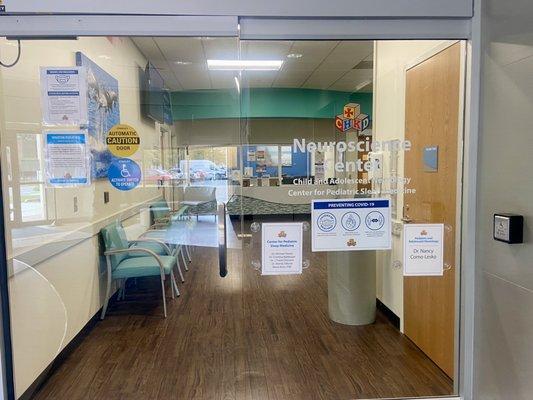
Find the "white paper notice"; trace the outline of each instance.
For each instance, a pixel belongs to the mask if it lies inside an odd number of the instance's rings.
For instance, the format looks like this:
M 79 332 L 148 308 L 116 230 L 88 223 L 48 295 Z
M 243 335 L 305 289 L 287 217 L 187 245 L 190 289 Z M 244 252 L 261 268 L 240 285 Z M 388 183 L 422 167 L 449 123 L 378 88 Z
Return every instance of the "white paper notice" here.
M 44 124 L 51 125 L 79 125 L 87 123 L 87 91 L 85 71 L 85 67 L 41 67 L 41 89 L 42 119 Z
M 87 144 L 87 134 L 82 131 L 72 132 L 50 131 L 45 133 L 46 180 L 49 185 L 56 186 L 78 186 L 90 184 L 90 165 Z
M 312 209 L 312 251 L 346 251 L 391 249 L 391 231 L 390 200 L 381 198 L 363 198 L 365 199 L 325 200 L 313 200 Z
M 303 223 L 262 223 L 262 275 L 277 275 L 302 274 L 303 230 Z
M 443 242 L 444 224 L 405 224 L 403 233 L 404 243 L 404 276 L 443 276 Z

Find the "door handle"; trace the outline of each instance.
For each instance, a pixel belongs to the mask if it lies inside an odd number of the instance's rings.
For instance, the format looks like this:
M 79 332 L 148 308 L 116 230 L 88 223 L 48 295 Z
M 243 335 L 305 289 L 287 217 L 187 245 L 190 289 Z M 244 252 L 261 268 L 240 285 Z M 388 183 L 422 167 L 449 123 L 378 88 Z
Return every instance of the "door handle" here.
M 217 204 L 217 220 L 218 242 L 219 264 L 219 276 L 223 277 L 227 276 L 227 247 L 226 224 L 226 208 L 225 203 L 222 202 Z

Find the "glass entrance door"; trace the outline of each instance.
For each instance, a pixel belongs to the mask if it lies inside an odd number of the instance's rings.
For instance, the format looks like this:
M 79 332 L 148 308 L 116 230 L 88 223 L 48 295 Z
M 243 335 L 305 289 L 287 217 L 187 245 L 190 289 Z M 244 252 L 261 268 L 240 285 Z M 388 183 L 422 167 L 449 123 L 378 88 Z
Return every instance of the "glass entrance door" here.
M 246 41 L 235 38 L 191 37 L 94 37 L 68 41 L 23 41 L 20 61 L 13 68 L 1 69 L 2 179 L 5 208 L 16 388 L 21 397 L 56 359 L 64 359 L 34 394 L 37 399 L 67 398 L 326 399 L 408 398 L 453 395 L 458 377 L 456 300 L 460 261 L 457 257 L 461 184 L 463 43 L 450 41 Z M 0 46 L 2 57 L 16 55 L 17 43 L 2 38 Z M 82 343 L 67 353 L 71 343 Z

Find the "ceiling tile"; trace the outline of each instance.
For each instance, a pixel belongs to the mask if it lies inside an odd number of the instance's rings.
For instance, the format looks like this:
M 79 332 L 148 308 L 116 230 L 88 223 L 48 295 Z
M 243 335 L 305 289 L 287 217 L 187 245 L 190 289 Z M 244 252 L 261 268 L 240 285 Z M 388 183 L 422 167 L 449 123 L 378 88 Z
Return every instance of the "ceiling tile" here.
M 206 59 L 223 59 L 225 60 L 238 59 L 239 55 L 239 42 L 237 38 L 203 38 L 202 43 L 204 47 L 205 55 Z
M 292 43 L 291 41 L 241 41 L 241 58 L 251 60 L 285 60 L 287 55 L 290 51 Z
M 336 81 L 331 84 L 328 88 L 332 90 L 351 91 L 355 91 L 357 87 L 361 84 L 366 82 L 367 84 L 373 80 L 373 70 L 369 69 L 364 69 L 360 70 L 351 70 L 346 73 Z
M 312 74 L 302 86 L 302 87 L 306 88 L 325 89 L 329 88 L 330 86 L 344 74 L 344 71 L 338 71 L 326 70 L 322 71 L 318 70 Z
M 154 38 L 166 59 L 171 63 L 176 61 L 193 62 L 205 62 L 205 57 L 201 38 L 191 37 L 164 37 L 160 38 Z
M 351 69 L 360 62 L 367 57 L 373 52 L 373 42 L 369 41 L 341 41 L 318 68 L 320 70 L 342 70 L 346 71 Z

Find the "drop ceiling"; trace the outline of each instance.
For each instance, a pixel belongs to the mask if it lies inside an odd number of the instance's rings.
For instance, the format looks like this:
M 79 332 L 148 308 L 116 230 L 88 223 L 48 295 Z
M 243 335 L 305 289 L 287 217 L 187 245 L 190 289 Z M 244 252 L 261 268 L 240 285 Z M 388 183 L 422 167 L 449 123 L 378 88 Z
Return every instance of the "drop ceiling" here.
M 216 59 L 283 60 L 283 65 L 279 71 L 245 71 L 241 77 L 241 87 L 259 87 L 324 89 L 354 92 L 371 92 L 373 75 L 372 65 L 373 55 L 373 41 L 240 41 L 235 38 L 187 38 L 165 37 L 157 38 L 143 37 L 132 39 L 144 56 L 159 70 L 168 88 L 174 91 L 206 89 L 220 89 L 235 88 L 236 71 L 210 71 L 207 67 L 207 59 Z

